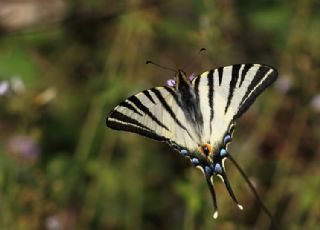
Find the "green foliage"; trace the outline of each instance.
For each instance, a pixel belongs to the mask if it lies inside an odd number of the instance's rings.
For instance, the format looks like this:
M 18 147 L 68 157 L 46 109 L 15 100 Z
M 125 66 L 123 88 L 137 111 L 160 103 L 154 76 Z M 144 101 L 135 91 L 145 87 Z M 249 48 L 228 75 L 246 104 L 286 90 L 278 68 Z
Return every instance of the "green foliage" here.
M 1 79 L 8 79 L 14 76 L 23 76 L 25 83 L 30 84 L 28 83 L 36 81 L 39 76 L 39 69 L 36 64 L 34 60 L 30 58 L 31 53 L 28 52 L 28 48 L 24 45 L 19 44 L 19 39 L 13 39 L 11 40 L 7 40 L 3 41 L 0 45 L 0 75 Z

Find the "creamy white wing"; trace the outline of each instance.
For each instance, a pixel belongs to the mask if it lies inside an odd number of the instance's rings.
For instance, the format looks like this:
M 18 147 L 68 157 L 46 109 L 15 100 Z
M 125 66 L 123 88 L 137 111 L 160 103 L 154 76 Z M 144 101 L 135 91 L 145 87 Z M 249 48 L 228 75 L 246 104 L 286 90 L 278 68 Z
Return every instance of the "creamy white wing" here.
M 277 74 L 276 70 L 266 65 L 254 64 L 239 64 L 237 65 L 227 66 L 208 71 L 195 78 L 192 83 L 195 91 L 198 96 L 200 103 L 200 107 L 204 122 L 204 127 L 201 139 L 206 142 L 210 143 L 215 146 L 221 142 L 231 123 L 241 116 L 250 106 L 258 95 L 273 82 L 275 81 Z
M 169 87 L 156 87 L 139 93 L 128 98 L 113 109 L 108 116 L 106 122 L 108 127 L 118 130 L 122 130 L 132 132 L 161 141 L 165 141 L 174 146 L 178 146 L 192 151 L 196 150 L 198 145 L 195 133 L 193 133 L 192 125 L 187 120 L 183 111 L 178 105 L 174 96 L 175 92 L 173 88 Z

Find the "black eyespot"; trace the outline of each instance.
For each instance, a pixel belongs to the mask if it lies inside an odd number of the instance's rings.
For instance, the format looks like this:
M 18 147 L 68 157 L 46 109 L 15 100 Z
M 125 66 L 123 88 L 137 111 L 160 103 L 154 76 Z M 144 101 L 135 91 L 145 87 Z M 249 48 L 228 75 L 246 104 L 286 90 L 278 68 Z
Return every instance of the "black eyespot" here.
M 210 151 L 208 147 L 207 146 L 203 146 L 203 150 L 204 154 L 208 155 Z

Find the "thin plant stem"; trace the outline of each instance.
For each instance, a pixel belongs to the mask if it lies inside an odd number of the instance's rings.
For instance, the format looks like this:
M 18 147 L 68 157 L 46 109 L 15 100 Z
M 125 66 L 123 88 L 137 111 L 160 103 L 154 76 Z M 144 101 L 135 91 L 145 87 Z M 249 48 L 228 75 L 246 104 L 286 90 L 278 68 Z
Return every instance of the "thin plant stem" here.
M 272 224 L 276 229 L 280 229 L 279 225 L 275 220 L 271 213 L 264 204 L 256 190 L 254 186 L 249 179 L 245 173 L 240 166 L 230 154 L 228 154 L 228 159 L 232 160 L 231 161 L 236 167 L 244 179 L 247 183 L 249 187 L 255 196 L 256 199 L 261 207 L 271 220 Z

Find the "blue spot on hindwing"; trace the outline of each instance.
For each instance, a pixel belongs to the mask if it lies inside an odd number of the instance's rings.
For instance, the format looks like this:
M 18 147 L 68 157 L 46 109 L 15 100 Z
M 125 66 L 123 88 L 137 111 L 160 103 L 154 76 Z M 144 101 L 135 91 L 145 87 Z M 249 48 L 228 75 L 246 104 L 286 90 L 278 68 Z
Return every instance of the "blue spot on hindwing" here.
M 182 149 L 181 151 L 180 149 L 180 154 L 183 156 L 187 156 L 188 155 L 188 151 L 186 149 Z
M 224 138 L 224 144 L 226 144 L 230 142 L 231 141 L 231 137 L 228 133 Z
M 227 155 L 227 151 L 223 148 L 221 149 L 220 150 L 220 156 L 223 157 Z
M 196 166 L 200 163 L 198 158 L 192 158 L 191 161 L 194 166 Z
M 206 174 L 207 175 L 211 175 L 212 174 L 212 170 L 209 166 L 205 166 L 204 170 Z
M 220 164 L 218 163 L 216 163 L 214 169 L 214 170 L 216 173 L 220 173 L 221 175 L 222 171 L 222 168 Z

